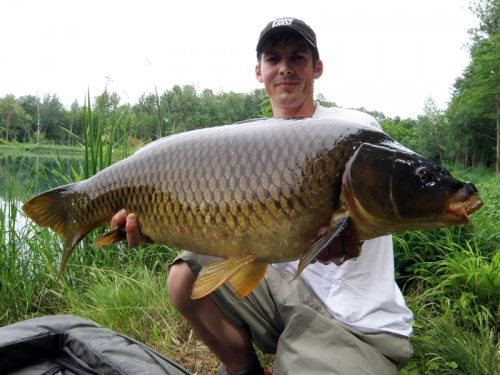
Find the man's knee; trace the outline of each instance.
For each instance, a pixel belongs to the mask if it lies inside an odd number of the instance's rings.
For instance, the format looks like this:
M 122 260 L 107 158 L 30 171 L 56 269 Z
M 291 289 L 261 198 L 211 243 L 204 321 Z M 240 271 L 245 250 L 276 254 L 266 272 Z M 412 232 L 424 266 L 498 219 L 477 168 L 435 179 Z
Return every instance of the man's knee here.
M 167 283 L 168 294 L 175 308 L 182 313 L 191 307 L 192 298 L 191 297 L 192 288 L 195 280 L 195 277 L 186 262 L 179 260 L 171 266 Z

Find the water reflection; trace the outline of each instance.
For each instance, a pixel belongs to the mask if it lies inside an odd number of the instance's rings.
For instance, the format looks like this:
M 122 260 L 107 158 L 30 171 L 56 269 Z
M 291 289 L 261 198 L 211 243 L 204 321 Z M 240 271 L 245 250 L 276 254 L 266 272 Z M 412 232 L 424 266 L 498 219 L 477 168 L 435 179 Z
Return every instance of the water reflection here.
M 30 152 L 16 153 L 0 151 L 0 185 L 4 187 L 0 192 L 0 197 L 3 201 L 20 200 L 26 200 L 37 194 L 55 187 L 75 180 L 74 171 L 78 173 L 82 170 L 83 160 L 83 156 L 79 155 L 59 155 L 48 153 L 36 153 Z
M 30 152 L 16 153 L 0 151 L 0 194 L 0 220 L 3 225 L 3 232 L 8 242 L 11 233 L 22 233 L 30 221 L 22 212 L 21 208 L 23 203 L 39 193 L 70 182 L 74 180 L 73 171 L 80 171 L 84 161 L 83 157 L 74 155 L 64 156 L 47 153 L 43 154 Z
M 19 200 L 13 200 L 7 201 L 2 197 L 0 197 L 0 219 L 3 224 L 4 228 L 3 232 L 7 241 L 10 239 L 10 233 L 19 233 L 23 232 L 29 220 L 25 215 L 20 213 L 23 202 Z

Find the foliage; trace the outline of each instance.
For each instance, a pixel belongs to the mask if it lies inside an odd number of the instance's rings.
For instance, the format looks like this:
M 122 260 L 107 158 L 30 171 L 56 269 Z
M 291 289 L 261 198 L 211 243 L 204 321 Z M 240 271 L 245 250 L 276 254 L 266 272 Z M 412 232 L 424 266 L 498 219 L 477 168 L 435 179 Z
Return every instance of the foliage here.
M 403 373 L 448 374 L 497 374 L 500 367 L 500 344 L 498 340 L 500 289 L 500 232 L 497 227 L 500 222 L 500 179 L 489 172 L 480 168 L 465 170 L 456 166 L 450 166 L 456 176 L 475 181 L 485 206 L 471 216 L 471 225 L 435 230 L 406 232 L 394 236 L 395 262 L 399 283 L 403 288 L 408 305 L 415 315 L 414 332 L 412 339 L 415 351 L 414 357 Z
M 39 148 L 49 145 L 55 146 L 60 144 L 80 146 L 84 144 L 86 138 L 92 135 L 97 143 L 102 143 L 108 152 L 113 149 L 113 154 L 127 155 L 142 145 L 163 136 L 193 129 L 232 123 L 254 117 L 272 117 L 272 111 L 268 97 L 263 89 L 257 90 L 249 94 L 225 93 L 215 93 L 208 89 L 198 93 L 193 85 L 184 87 L 176 86 L 160 95 L 156 93 L 141 96 L 136 104 L 120 104 L 120 97 L 115 93 L 104 92 L 91 101 L 89 92 L 82 107 L 75 101 L 69 110 L 65 109 L 55 95 L 46 95 L 42 98 L 28 95 L 19 98 L 9 97 L 10 102 L 18 103 L 21 115 L 13 115 L 10 127 L 10 141 L 4 143 L 13 145 L 22 142 L 30 142 L 29 149 Z M 402 144 L 438 162 L 457 162 L 458 153 L 454 136 L 449 129 L 449 122 L 441 110 L 438 110 L 432 98 L 428 98 L 424 104 L 424 114 L 416 119 L 387 118 L 383 113 L 362 108 L 357 109 L 372 115 L 379 121 L 386 132 Z M 336 106 L 319 93 L 315 100 L 326 107 Z M 92 127 L 91 134 L 87 132 Z
M 16 139 L 16 137 L 20 131 L 18 128 L 18 124 L 22 122 L 24 111 L 13 95 L 6 95 L 5 97 L 0 99 L 0 113 L 2 120 L 0 129 L 4 136 L 5 141 L 8 142 L 13 138 Z
M 164 271 L 169 265 L 174 253 L 156 246 L 156 248 L 127 249 L 127 253 L 117 254 L 121 259 L 121 269 L 107 265 L 81 265 L 81 272 L 68 283 L 64 283 L 61 296 L 72 309 L 72 313 L 102 324 L 111 329 L 119 331 L 144 343 L 154 343 L 158 347 L 160 342 L 164 344 L 163 351 L 171 345 L 178 345 L 182 342 L 177 329 L 180 319 L 179 315 L 174 308 L 165 290 L 168 273 Z M 80 287 L 75 288 L 75 284 Z
M 500 253 L 496 251 L 486 256 L 478 248 L 468 244 L 463 248 L 455 243 L 449 243 L 447 252 L 441 261 L 430 262 L 417 278 L 417 282 L 407 298 L 410 307 L 415 313 L 415 331 L 413 341 L 415 349 L 415 360 L 420 362 L 420 367 L 425 369 L 424 373 L 429 374 L 457 373 L 462 374 L 495 374 L 500 365 L 498 334 L 499 321 L 498 310 L 500 298 Z
M 420 139 L 419 146 L 419 152 L 425 155 L 429 158 L 443 164 L 446 155 L 445 153 L 446 147 L 445 143 L 449 136 L 447 132 L 445 117 L 443 111 L 439 110 L 434 100 L 429 96 L 424 103 L 424 115 L 418 116 L 417 127 L 417 131 Z
M 479 26 L 468 31 L 472 39 L 470 50 L 471 62 L 465 70 L 463 76 L 458 78 L 455 82 L 451 102 L 447 111 L 447 117 L 450 123 L 451 134 L 455 134 L 455 152 L 462 158 L 464 165 L 474 165 L 478 163 L 486 166 L 496 164 L 496 174 L 500 173 L 500 31 L 500 3 L 496 0 L 479 0 L 470 7 L 479 20 Z M 492 150 L 496 150 L 496 155 Z
M 136 104 L 120 104 L 121 98 L 115 93 L 109 93 L 106 89 L 91 102 L 90 93 L 81 107 L 76 100 L 67 111 L 56 95 L 46 95 L 42 98 L 31 95 L 15 98 L 12 94 L 0 99 L 0 132 L 5 142 L 65 144 L 82 144 L 86 136 L 84 120 L 89 112 L 93 118 L 85 120 L 96 124 L 101 123 L 102 129 L 94 128 L 94 132 L 100 131 L 104 143 L 108 142 L 107 138 L 113 131 L 116 140 L 125 146 L 138 139 L 142 144 L 163 136 L 188 130 L 232 123 L 254 117 L 258 117 L 261 110 L 260 105 L 267 96 L 263 88 L 248 94 L 215 92 L 206 88 L 200 94 L 192 84 L 181 87 L 177 85 L 161 94 L 155 93 L 141 96 Z
M 390 118 L 385 120 L 386 121 L 381 122 L 382 129 L 389 135 L 397 141 L 403 145 L 419 153 L 419 147 L 416 124 L 416 120 L 411 119 L 407 119 L 403 120 L 398 117 L 393 118 L 395 119 Z

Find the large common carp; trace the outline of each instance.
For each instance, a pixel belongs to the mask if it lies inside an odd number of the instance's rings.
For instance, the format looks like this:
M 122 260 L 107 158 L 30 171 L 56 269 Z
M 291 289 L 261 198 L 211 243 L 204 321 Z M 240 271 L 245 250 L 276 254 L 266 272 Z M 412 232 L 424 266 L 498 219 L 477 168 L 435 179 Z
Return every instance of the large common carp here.
M 359 241 L 408 230 L 445 227 L 469 222 L 468 215 L 481 207 L 482 203 L 474 185 L 456 180 L 445 169 L 404 147 L 377 129 L 346 121 L 307 118 L 303 119 L 271 119 L 192 131 L 163 138 L 144 147 L 131 156 L 105 169 L 87 180 L 53 189 L 34 197 L 23 206 L 24 212 L 40 226 L 49 227 L 65 238 L 61 272 L 73 249 L 91 230 L 109 223 L 112 216 L 123 208 L 138 215 L 142 233 L 157 243 L 227 259 L 206 266 L 197 278 L 193 291 L 193 298 L 206 296 L 228 280 L 238 296 L 244 296 L 254 289 L 265 273 L 268 264 L 301 259 L 297 275 L 346 228 L 353 229 Z M 123 238 L 118 229 L 96 240 L 97 245 L 114 242 Z M 318 239 L 318 229 L 326 224 L 331 229 Z

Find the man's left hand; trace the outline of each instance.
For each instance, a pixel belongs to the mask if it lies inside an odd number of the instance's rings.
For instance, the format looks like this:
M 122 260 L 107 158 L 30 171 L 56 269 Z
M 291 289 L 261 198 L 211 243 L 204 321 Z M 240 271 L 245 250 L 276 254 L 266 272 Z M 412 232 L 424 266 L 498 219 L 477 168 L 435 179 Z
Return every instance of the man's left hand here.
M 350 230 L 345 230 L 342 235 L 335 239 L 330 246 L 319 254 L 316 260 L 323 264 L 327 264 L 334 263 L 339 266 L 343 264 L 346 260 L 355 259 L 361 254 L 361 249 L 354 233 Z M 322 226 L 318 232 L 318 236 L 325 235 L 328 230 L 328 226 Z

